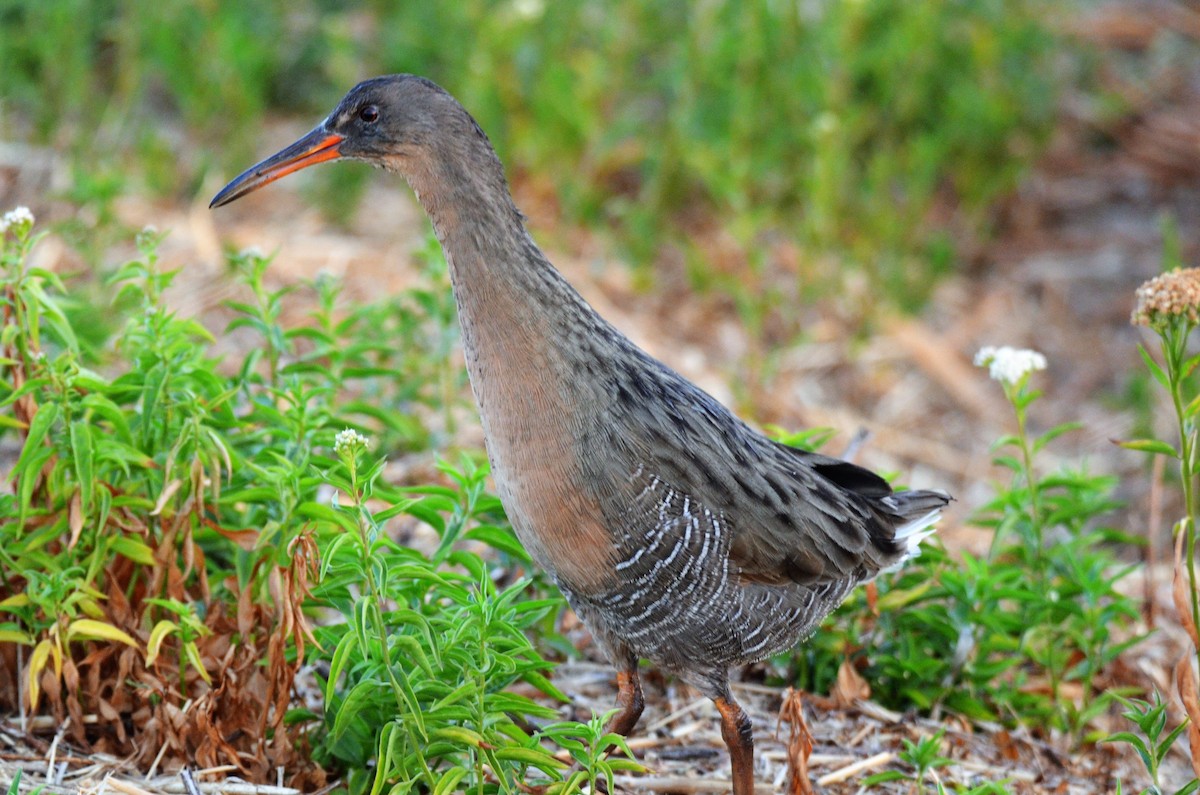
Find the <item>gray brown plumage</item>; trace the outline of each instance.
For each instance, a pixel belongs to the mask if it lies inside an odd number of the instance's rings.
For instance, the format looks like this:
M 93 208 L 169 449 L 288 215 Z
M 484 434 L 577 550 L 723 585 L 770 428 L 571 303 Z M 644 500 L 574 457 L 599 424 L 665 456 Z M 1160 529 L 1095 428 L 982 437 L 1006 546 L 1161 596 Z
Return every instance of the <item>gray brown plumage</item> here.
M 875 473 L 843 461 L 782 446 L 754 431 L 710 396 L 641 350 L 595 312 L 555 270 L 528 234 L 509 192 L 502 167 L 481 128 L 451 96 L 424 78 L 400 75 L 370 79 L 354 88 L 323 123 L 295 144 L 245 172 L 213 198 L 218 207 L 299 168 L 329 159 L 356 158 L 404 175 L 428 214 L 446 255 L 458 306 L 467 365 L 479 408 L 497 490 L 519 537 L 536 562 L 546 569 L 617 665 L 620 709 L 610 728 L 624 735 L 632 729 L 643 708 L 636 663 L 643 657 L 679 675 L 717 702 L 731 756 L 734 793 L 746 795 L 753 789 L 751 724 L 729 693 L 728 669 L 787 649 L 815 627 L 854 587 L 913 555 L 949 497 L 939 490 L 896 493 Z

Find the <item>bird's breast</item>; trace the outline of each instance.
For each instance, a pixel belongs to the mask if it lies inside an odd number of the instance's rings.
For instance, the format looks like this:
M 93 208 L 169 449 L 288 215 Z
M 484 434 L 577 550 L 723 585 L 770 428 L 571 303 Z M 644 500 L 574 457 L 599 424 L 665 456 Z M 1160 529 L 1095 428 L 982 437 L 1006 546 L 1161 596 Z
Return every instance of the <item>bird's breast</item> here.
M 585 410 L 571 394 L 560 355 L 533 322 L 503 332 L 463 317 L 464 346 L 469 374 L 481 416 L 488 454 L 500 499 L 520 540 L 535 561 L 576 593 L 592 593 L 610 588 L 615 580 L 616 544 L 604 521 L 594 486 L 581 465 L 579 446 L 581 415 Z

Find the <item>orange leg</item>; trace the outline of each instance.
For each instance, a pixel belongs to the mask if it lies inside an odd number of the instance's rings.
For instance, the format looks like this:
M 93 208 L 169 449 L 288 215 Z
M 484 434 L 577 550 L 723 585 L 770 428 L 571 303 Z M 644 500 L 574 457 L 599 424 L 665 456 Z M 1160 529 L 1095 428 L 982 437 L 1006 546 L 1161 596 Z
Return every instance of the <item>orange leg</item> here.
M 624 737 L 630 733 L 639 719 L 644 709 L 643 694 L 635 662 L 632 667 L 619 671 L 617 675 L 618 689 L 617 703 L 622 710 L 611 718 L 606 728 L 606 733 L 615 733 Z
M 733 795 L 753 795 L 754 790 L 753 769 L 753 745 L 752 724 L 749 718 L 737 703 L 727 695 L 713 699 L 721 715 L 722 736 L 730 753 L 733 790 Z

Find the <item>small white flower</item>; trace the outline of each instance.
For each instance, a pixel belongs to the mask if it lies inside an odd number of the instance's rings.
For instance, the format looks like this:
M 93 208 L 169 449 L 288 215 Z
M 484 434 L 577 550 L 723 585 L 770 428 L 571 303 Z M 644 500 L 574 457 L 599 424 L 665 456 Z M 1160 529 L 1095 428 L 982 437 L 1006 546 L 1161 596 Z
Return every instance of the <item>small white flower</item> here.
M 148 258 L 156 257 L 156 249 L 160 239 L 159 230 L 153 225 L 146 225 L 142 229 L 135 237 L 135 244 L 139 251 Z
M 839 117 L 830 111 L 825 111 L 818 115 L 812 124 L 814 132 L 821 136 L 830 136 L 836 133 L 840 125 Z
M 1015 384 L 1032 371 L 1046 369 L 1047 362 L 1043 354 L 1029 349 L 1018 349 L 1007 346 L 985 346 L 979 350 L 974 359 L 975 365 L 988 368 L 990 377 L 994 380 L 1008 384 Z
M 340 454 L 346 450 L 352 450 L 357 447 L 365 447 L 369 441 L 366 437 L 355 430 L 350 428 L 347 428 L 337 434 L 335 438 L 334 448 L 336 453 Z
M 262 260 L 266 258 L 262 250 L 257 246 L 252 245 L 243 249 L 239 252 L 238 257 L 245 260 Z
M 544 9 L 544 4 L 543 0 L 516 0 L 513 4 L 513 8 L 517 15 L 523 18 L 528 19 L 540 17 Z
M 35 219 L 31 211 L 26 206 L 19 206 L 0 217 L 0 235 L 6 232 L 10 229 L 14 229 L 19 234 L 24 231 L 26 231 L 34 224 Z

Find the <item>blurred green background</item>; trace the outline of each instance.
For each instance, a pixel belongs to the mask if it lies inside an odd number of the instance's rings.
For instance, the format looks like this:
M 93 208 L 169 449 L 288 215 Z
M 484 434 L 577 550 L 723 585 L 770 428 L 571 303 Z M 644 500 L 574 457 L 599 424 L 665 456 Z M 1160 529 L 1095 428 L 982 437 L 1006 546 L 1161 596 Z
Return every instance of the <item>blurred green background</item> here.
M 0 0 L 0 135 L 69 151 L 75 169 L 69 201 L 101 204 L 126 191 L 193 201 L 217 173 L 227 178 L 261 156 L 262 126 L 277 117 L 318 120 L 354 82 L 376 74 L 401 71 L 425 74 L 456 95 L 488 131 L 518 187 L 526 181 L 548 187 L 560 221 L 598 231 L 644 274 L 667 249 L 683 261 L 694 286 L 729 289 L 752 322 L 783 301 L 809 300 L 857 282 L 866 308 L 881 301 L 911 308 L 926 298 L 936 275 L 955 266 L 966 242 L 987 234 L 988 211 L 1036 154 L 1054 118 L 1062 40 L 1044 18 L 1052 4 L 1028 0 L 833 0 L 829 2 L 626 0 L 467 0 L 453 3 L 305 0 Z M 321 207 L 335 220 L 352 217 L 368 171 L 332 168 L 319 174 Z

